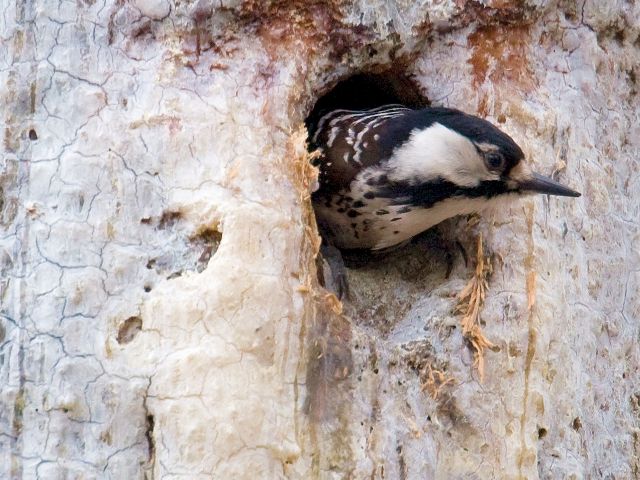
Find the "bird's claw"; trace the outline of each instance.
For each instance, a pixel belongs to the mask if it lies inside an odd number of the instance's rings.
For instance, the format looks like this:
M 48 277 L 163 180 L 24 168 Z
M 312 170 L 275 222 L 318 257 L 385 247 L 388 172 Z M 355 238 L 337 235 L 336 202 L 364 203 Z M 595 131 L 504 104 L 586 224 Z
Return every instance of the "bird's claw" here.
M 330 272 L 330 279 L 324 274 L 325 286 L 334 291 L 339 300 L 349 300 L 351 296 L 350 290 L 348 282 L 346 269 L 342 255 L 339 249 L 331 245 L 323 243 L 320 250 L 323 258 L 328 264 Z

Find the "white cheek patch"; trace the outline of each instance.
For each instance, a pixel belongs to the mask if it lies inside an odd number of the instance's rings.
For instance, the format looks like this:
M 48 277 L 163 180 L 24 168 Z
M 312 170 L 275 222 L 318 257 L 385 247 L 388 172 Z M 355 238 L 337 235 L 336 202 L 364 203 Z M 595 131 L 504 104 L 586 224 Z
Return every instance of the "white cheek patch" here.
M 460 186 L 473 187 L 485 180 L 499 180 L 499 175 L 489 171 L 486 167 L 483 159 L 472 142 L 462 135 L 438 123 L 436 123 L 427 129 L 413 132 L 405 144 L 396 150 L 388 163 L 389 178 L 395 181 L 414 179 L 426 182 L 442 178 Z

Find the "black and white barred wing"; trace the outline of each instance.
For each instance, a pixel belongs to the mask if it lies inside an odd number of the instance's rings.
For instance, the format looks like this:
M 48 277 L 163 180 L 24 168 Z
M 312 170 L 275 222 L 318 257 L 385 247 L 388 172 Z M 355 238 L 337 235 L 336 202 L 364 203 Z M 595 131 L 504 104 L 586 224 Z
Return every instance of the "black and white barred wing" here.
M 389 157 L 391 151 L 388 144 L 384 140 L 389 123 L 413 111 L 401 105 L 388 105 L 365 111 L 335 110 L 327 113 L 318 120 L 317 124 L 310 127 L 311 147 L 320 149 L 322 155 L 316 160 L 315 164 L 320 167 L 320 192 L 333 192 L 347 188 L 353 180 L 362 170 L 375 165 Z

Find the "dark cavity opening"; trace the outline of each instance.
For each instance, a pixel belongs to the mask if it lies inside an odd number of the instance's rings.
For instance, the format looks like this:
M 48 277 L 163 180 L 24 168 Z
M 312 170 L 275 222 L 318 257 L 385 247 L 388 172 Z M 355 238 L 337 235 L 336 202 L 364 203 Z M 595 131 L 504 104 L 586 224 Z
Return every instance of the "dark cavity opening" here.
M 132 316 L 127 319 L 120 325 L 117 336 L 117 342 L 120 344 L 126 344 L 131 342 L 141 330 L 143 322 L 141 318 L 137 316 Z
M 372 253 L 366 250 L 342 250 L 342 257 L 346 268 L 344 273 L 351 293 L 344 309 L 356 324 L 373 328 L 382 335 L 388 335 L 407 316 L 415 317 L 418 323 L 429 312 L 414 308 L 415 301 L 442 284 L 462 262 L 455 262 L 455 244 L 451 237 L 451 222 L 445 222 L 414 237 L 408 245 L 403 245 L 389 251 Z M 417 110 L 431 105 L 418 83 L 400 65 L 385 70 L 361 72 L 326 85 L 316 91 L 318 98 L 305 121 L 308 130 L 312 131 L 322 116 L 335 109 L 364 110 L 391 104 L 400 104 Z M 355 211 L 349 215 L 356 223 L 358 205 L 348 196 L 344 196 L 345 204 L 336 204 L 336 210 L 341 213 Z M 337 283 L 335 272 L 327 273 L 320 259 L 321 283 L 330 286 Z M 391 236 L 396 229 L 392 223 L 380 229 L 388 228 Z M 382 218 L 390 212 L 382 209 L 378 213 Z
M 380 73 L 359 73 L 334 84 L 330 84 L 325 90 L 320 92 L 320 96 L 306 120 L 307 127 L 317 121 L 324 113 L 336 109 L 362 110 L 377 107 L 388 104 L 402 104 L 412 108 L 421 108 L 429 106 L 430 102 L 422 93 L 416 82 L 404 72 L 398 69 L 393 68 Z

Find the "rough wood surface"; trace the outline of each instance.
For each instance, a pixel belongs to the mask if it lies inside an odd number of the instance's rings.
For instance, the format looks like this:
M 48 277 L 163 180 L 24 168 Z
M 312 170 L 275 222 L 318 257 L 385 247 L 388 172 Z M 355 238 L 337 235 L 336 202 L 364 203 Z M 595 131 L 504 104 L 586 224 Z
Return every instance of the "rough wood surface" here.
M 165 478 L 476 479 L 637 478 L 640 470 L 640 323 L 640 3 L 629 1 L 452 0 L 390 1 L 111 1 L 8 0 L 0 17 L 0 302 L 0 478 Z M 531 198 L 474 220 L 456 218 L 404 251 L 349 272 L 355 300 L 344 310 L 317 285 L 314 259 L 317 237 L 308 199 L 315 172 L 308 167 L 301 127 L 314 102 L 340 80 L 361 71 L 380 72 L 392 67 L 407 73 L 430 101 L 485 116 L 517 139 L 536 168 L 583 192 L 581 199 Z M 455 311 L 456 297 L 474 272 L 474 244 L 480 232 L 493 267 L 481 316 L 484 334 L 496 346 L 485 354 L 485 380 L 481 384 Z

